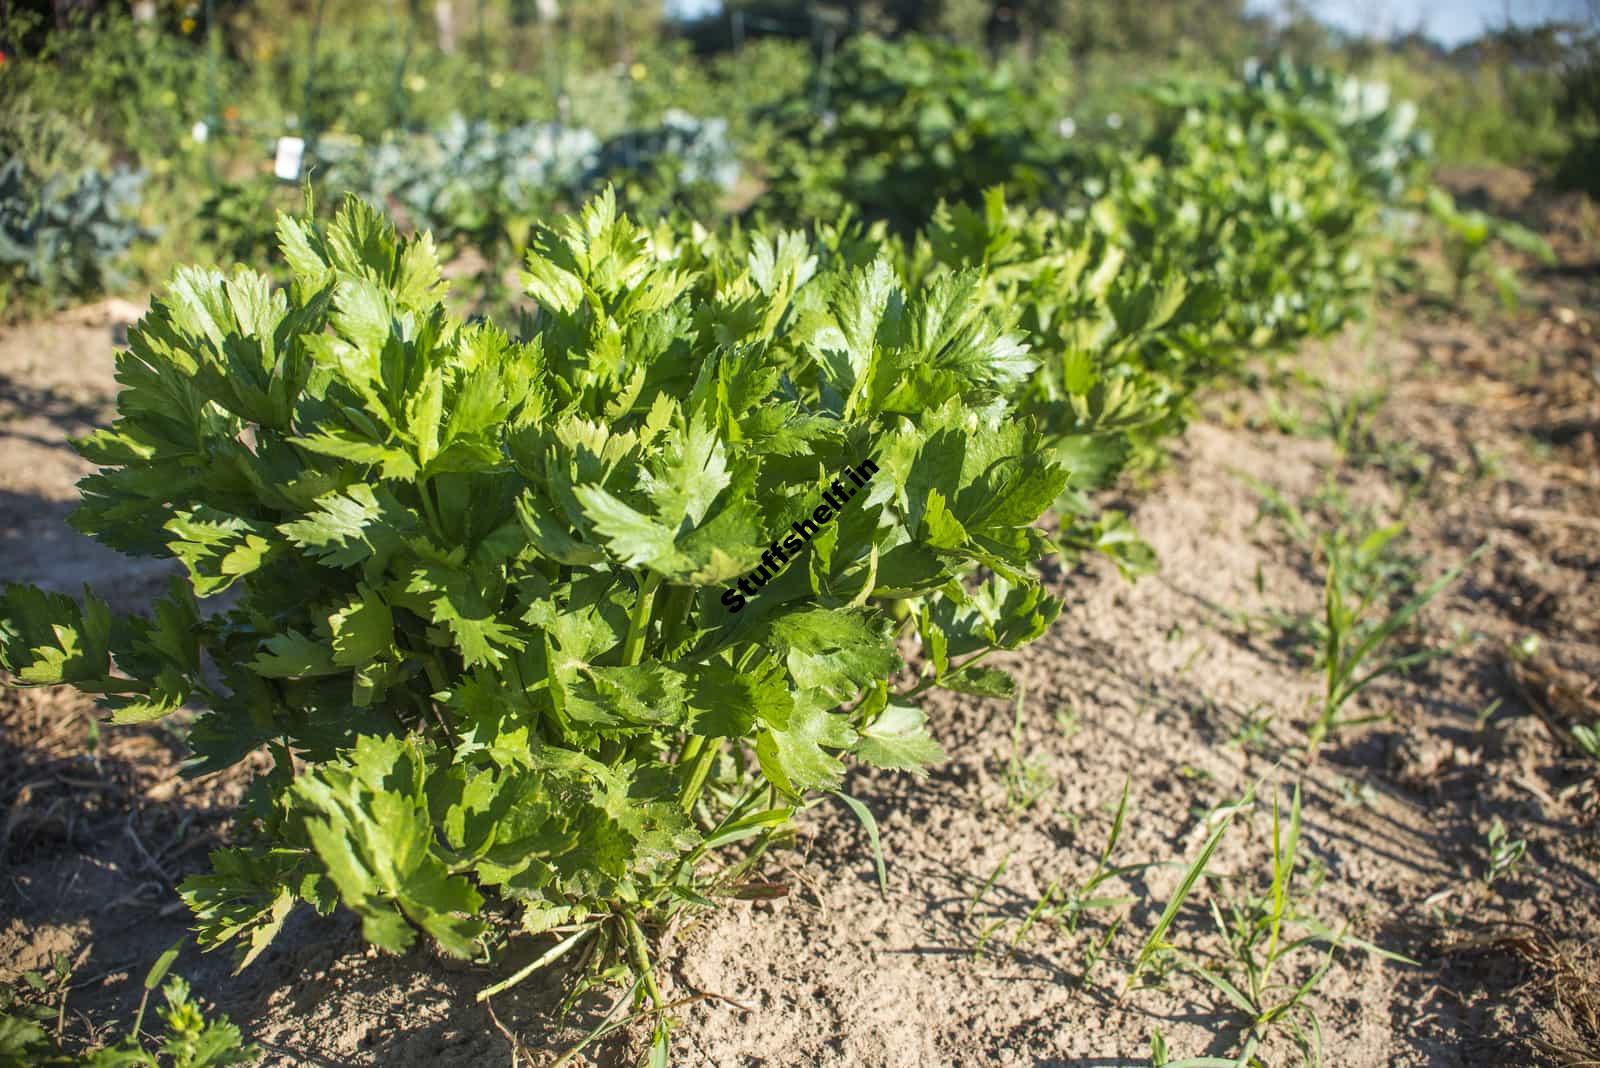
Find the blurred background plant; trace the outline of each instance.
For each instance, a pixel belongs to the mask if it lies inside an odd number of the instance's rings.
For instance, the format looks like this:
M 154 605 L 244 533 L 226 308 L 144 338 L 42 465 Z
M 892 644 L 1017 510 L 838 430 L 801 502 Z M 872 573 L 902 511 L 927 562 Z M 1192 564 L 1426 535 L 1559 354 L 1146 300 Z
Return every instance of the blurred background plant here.
M 62 301 L 90 296 L 122 282 L 121 264 L 133 243 L 152 234 L 139 226 L 136 215 L 144 176 L 123 165 L 110 163 L 111 151 L 86 133 L 83 124 L 67 113 L 45 111 L 34 101 L 23 99 L 16 109 L 0 115 L 0 307 L 11 313 L 48 308 Z
M 89 297 L 107 288 L 147 289 L 195 253 L 255 262 L 272 246 L 272 212 L 300 202 L 299 174 L 272 177 L 279 140 L 298 137 L 322 206 L 353 189 L 498 273 L 529 224 L 609 181 L 631 211 L 645 216 L 684 211 L 708 223 L 749 213 L 792 222 L 835 221 L 844 209 L 904 232 L 923 224 L 938 200 L 970 202 L 999 182 L 1020 202 L 1056 199 L 1096 180 L 1101 154 L 1148 150 L 1171 103 L 1153 85 L 1228 83 L 1254 57 L 1256 102 L 1271 110 L 1271 91 L 1326 96 L 1324 114 L 1345 135 L 1367 122 L 1367 160 L 1393 179 L 1428 153 L 1415 151 L 1425 128 L 1438 165 L 1530 164 L 1543 181 L 1593 190 L 1600 165 L 1600 47 L 1592 28 L 1568 23 L 1497 28 L 1450 48 L 1417 34 L 1382 40 L 1339 31 L 1313 19 L 1304 4 L 1279 17 L 1243 0 L 1198 5 L 1171 0 L 1132 5 L 1105 0 L 929 0 L 753 0 L 575 3 L 570 0 L 396 0 L 380 5 L 351 0 L 18 0 L 0 18 L 0 144 L 12 198 L 51 196 L 52 210 L 19 200 L 6 208 L 12 243 L 22 219 L 61 219 L 94 235 L 27 247 L 63 249 L 33 258 L 7 253 L 7 314 Z M 1348 99 L 1332 99 L 1332 74 L 1357 75 L 1365 87 Z M 1383 106 L 1384 83 L 1393 98 L 1421 101 L 1422 116 Z M 1308 82 L 1310 63 L 1331 74 Z
M 1436 188 L 1429 190 L 1427 201 L 1429 214 L 1441 227 L 1446 264 L 1450 270 L 1452 300 L 1459 305 L 1466 297 L 1472 284 L 1480 279 L 1490 282 L 1506 309 L 1514 309 L 1520 300 L 1520 286 L 1517 269 L 1511 261 L 1494 257 L 1490 253 L 1503 249 L 1515 251 L 1547 265 L 1556 263 L 1556 255 L 1544 238 L 1519 224 L 1476 210 L 1461 209 L 1447 191 Z
M 897 231 L 908 232 L 925 222 L 930 206 L 940 201 L 974 202 L 987 187 L 1004 184 L 1029 199 L 1047 188 L 1063 170 L 1064 149 L 1044 110 L 1024 89 L 1008 65 L 990 66 L 974 51 L 932 38 L 912 37 L 895 43 L 875 36 L 857 36 L 812 75 L 805 88 L 774 109 L 770 116 L 778 133 L 771 169 L 770 207 L 783 219 L 835 218 L 852 203 L 867 219 L 884 219 Z

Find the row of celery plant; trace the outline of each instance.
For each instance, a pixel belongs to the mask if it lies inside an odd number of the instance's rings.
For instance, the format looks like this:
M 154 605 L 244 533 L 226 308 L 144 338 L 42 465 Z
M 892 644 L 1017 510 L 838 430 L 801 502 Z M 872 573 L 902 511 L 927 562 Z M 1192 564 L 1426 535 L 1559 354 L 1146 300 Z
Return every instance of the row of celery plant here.
M 1287 63 L 1252 67 L 1236 84 L 1174 83 L 1156 89 L 1153 125 L 1140 146 L 1100 146 L 1069 154 L 1059 146 L 1019 147 L 1047 134 L 1017 117 L 998 127 L 999 115 L 1018 115 L 1014 89 L 1000 77 L 979 77 L 947 56 L 931 67 L 923 43 L 860 42 L 840 57 L 841 70 L 872 91 L 840 105 L 850 117 L 809 132 L 809 149 L 823 161 L 799 166 L 780 158 L 770 210 L 777 219 L 792 217 L 796 204 L 845 202 L 868 221 L 820 228 L 823 250 L 849 263 L 887 254 L 912 287 L 964 271 L 979 272 L 979 300 L 1018 319 L 1042 365 L 1016 397 L 1073 478 L 1056 505 L 1059 547 L 1071 554 L 1098 548 L 1131 575 L 1151 569 L 1154 557 L 1119 513 L 1098 507 L 1091 493 L 1116 485 L 1120 475 L 1159 462 L 1164 442 L 1183 429 L 1195 390 L 1240 366 L 1249 355 L 1335 332 L 1364 312 L 1398 246 L 1388 234 L 1424 203 L 1430 140 L 1415 126 L 1415 108 L 1391 101 L 1382 87 Z M 871 197 L 850 201 L 872 159 L 860 151 L 878 129 L 905 149 L 899 165 L 924 177 L 895 181 L 895 189 L 925 190 L 920 202 L 901 197 L 892 211 Z M 932 147 L 952 139 L 981 158 L 961 172 L 940 172 Z M 930 107 L 949 121 L 932 131 L 907 116 Z M 1068 172 L 1039 182 L 1037 159 L 1048 155 Z M 935 205 L 922 226 L 907 228 L 918 204 Z M 976 192 L 976 173 L 1009 183 Z M 835 169 L 825 162 L 835 154 L 855 162 Z

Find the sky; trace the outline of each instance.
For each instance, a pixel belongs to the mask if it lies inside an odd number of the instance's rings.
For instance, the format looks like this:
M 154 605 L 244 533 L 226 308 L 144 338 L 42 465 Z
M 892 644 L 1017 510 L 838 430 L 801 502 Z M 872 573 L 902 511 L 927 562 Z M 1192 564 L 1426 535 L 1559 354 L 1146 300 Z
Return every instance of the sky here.
M 1418 29 L 1445 45 L 1454 46 L 1479 35 L 1486 29 L 1504 26 L 1508 20 L 1523 26 L 1558 19 L 1582 21 L 1600 10 L 1597 0 L 1304 0 L 1305 9 L 1324 21 L 1351 32 L 1381 36 Z M 1254 0 L 1249 6 L 1258 11 L 1282 10 L 1282 0 Z
M 1535 24 L 1553 19 L 1582 20 L 1600 15 L 1600 0 L 1302 0 L 1306 8 L 1321 19 L 1347 31 L 1385 36 L 1418 28 L 1445 45 L 1454 46 L 1478 35 L 1487 28 L 1501 26 L 1509 19 L 1520 24 Z M 691 17 L 714 13 L 720 9 L 720 0 L 667 0 L 668 10 L 676 15 Z M 1251 0 L 1250 7 L 1262 12 L 1283 10 L 1284 0 Z
M 680 18 L 694 18 L 703 17 L 715 13 L 721 9 L 720 0 L 666 0 L 666 9 L 669 15 Z

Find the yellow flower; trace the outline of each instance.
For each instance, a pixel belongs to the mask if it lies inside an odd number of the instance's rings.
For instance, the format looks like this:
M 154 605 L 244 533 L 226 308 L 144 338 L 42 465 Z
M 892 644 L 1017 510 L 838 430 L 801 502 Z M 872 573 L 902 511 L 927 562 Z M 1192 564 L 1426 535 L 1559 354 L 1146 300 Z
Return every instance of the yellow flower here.
M 636 81 L 642 80 L 647 75 L 647 68 L 643 63 L 635 62 L 629 67 L 629 74 L 632 79 Z
M 186 17 L 181 20 L 180 26 L 181 30 L 185 35 L 192 34 L 198 25 L 196 20 L 191 17 Z
M 406 81 L 406 86 L 408 90 L 415 93 L 419 93 L 425 90 L 427 86 L 427 79 L 420 75 L 410 75 Z

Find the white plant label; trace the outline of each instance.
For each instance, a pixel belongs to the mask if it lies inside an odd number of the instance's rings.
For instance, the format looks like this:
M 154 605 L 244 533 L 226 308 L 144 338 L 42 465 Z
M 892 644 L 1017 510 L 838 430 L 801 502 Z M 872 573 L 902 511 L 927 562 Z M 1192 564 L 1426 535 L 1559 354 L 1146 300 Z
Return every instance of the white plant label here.
M 301 137 L 283 136 L 278 139 L 274 164 L 274 174 L 280 179 L 287 181 L 297 180 L 300 174 L 304 154 L 305 142 Z

